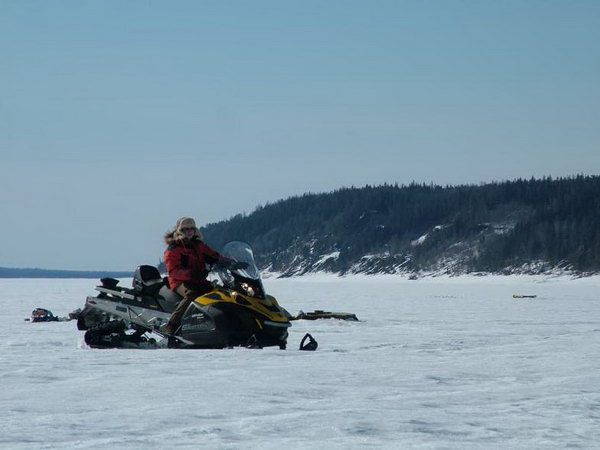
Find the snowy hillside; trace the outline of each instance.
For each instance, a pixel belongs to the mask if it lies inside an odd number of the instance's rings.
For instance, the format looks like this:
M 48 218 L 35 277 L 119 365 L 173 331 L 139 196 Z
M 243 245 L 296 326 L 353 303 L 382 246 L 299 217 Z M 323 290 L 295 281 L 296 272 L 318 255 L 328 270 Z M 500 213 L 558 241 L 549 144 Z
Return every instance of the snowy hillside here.
M 82 345 L 82 335 L 73 322 L 32 324 L 24 321 L 34 307 L 43 306 L 60 316 L 82 305 L 86 295 L 92 292 L 94 280 L 0 280 L 2 314 L 0 332 L 0 403 L 3 412 L 0 448 L 11 449 L 125 448 L 238 449 L 375 448 L 441 448 L 448 449 L 597 447 L 600 426 L 600 349 L 600 278 L 572 280 L 534 277 L 438 278 L 413 281 L 379 276 L 348 278 L 316 277 L 265 280 L 265 285 L 290 311 L 322 309 L 355 312 L 362 322 L 324 321 L 296 321 L 292 327 L 288 351 L 272 348 L 261 350 L 92 350 Z M 321 344 L 316 352 L 296 351 L 301 336 L 309 330 Z M 536 299 L 514 299 L 512 294 L 536 294 Z
M 260 267 L 288 276 L 319 272 L 346 274 L 384 274 L 402 273 L 414 275 L 484 273 L 503 274 L 600 273 L 600 232 L 596 225 L 600 220 L 600 176 L 519 180 L 478 185 L 444 186 L 411 184 L 407 186 L 389 185 L 346 188 L 323 194 L 306 194 L 259 207 L 249 215 L 238 215 L 222 222 L 207 225 L 203 231 L 208 242 L 217 249 L 230 240 L 243 240 L 252 245 Z

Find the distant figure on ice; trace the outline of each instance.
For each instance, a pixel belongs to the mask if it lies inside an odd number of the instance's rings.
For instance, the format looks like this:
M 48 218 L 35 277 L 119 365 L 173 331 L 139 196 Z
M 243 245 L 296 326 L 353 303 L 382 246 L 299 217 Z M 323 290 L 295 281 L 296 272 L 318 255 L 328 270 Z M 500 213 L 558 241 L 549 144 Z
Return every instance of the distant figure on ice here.
M 170 289 L 180 294 L 183 298 L 170 318 L 167 324 L 162 327 L 162 331 L 168 334 L 172 334 L 178 329 L 182 317 L 188 307 L 194 299 L 212 290 L 214 286 L 207 280 L 208 272 L 206 264 L 213 264 L 219 262 L 225 264 L 230 264 L 234 262 L 211 248 L 201 240 L 201 235 L 193 218 L 183 216 L 178 219 L 175 228 L 165 234 L 164 239 L 168 247 L 164 253 L 164 259 L 167 269 Z

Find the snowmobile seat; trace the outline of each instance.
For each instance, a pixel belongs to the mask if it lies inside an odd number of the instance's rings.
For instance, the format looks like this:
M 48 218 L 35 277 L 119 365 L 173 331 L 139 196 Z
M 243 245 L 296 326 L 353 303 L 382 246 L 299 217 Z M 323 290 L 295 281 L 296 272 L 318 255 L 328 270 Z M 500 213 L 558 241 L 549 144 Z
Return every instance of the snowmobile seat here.
M 157 301 L 161 307 L 165 312 L 172 313 L 176 308 L 178 304 L 182 298 L 179 294 L 171 290 L 167 286 L 163 286 L 160 290 L 157 297 Z
M 163 280 L 157 268 L 149 265 L 141 265 L 136 268 L 133 280 L 133 287 L 135 291 L 143 296 L 157 297 L 158 293 L 163 285 Z

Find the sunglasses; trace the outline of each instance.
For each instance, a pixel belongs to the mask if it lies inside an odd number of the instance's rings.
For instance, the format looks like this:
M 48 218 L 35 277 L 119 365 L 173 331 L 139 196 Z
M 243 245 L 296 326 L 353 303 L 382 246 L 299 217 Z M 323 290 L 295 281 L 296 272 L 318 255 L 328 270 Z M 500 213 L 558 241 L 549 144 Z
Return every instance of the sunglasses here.
M 195 228 L 191 227 L 185 227 L 180 229 L 182 230 L 180 231 L 186 232 L 191 231 L 195 231 Z

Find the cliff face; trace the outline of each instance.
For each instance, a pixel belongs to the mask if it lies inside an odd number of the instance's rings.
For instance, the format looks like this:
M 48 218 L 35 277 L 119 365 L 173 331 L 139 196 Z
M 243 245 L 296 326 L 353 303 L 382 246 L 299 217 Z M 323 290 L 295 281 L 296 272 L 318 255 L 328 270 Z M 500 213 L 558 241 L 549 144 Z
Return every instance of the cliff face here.
M 94 278 L 112 277 L 116 278 L 133 277 L 133 272 L 101 271 L 84 271 L 62 270 L 51 270 L 36 268 L 10 268 L 0 267 L 0 278 Z
M 449 239 L 435 235 L 440 232 L 440 226 L 435 227 L 410 243 L 403 251 L 393 253 L 385 250 L 377 253 L 369 253 L 353 259 L 341 259 L 342 252 L 335 248 L 324 249 L 318 243 L 318 238 L 307 241 L 299 238 L 284 250 L 263 254 L 257 254 L 257 263 L 268 272 L 273 272 L 283 277 L 298 276 L 311 273 L 328 272 L 342 275 L 351 274 L 402 274 L 410 276 L 439 275 L 443 274 L 456 275 L 471 273 L 534 274 L 566 272 L 578 272 L 566 261 L 555 263 L 541 260 L 519 261 L 489 270 L 480 266 L 480 255 L 487 251 L 486 243 L 494 239 L 497 235 L 509 232 L 510 228 L 505 224 L 482 224 L 480 229 L 460 240 Z M 425 250 L 418 248 L 426 245 L 427 239 L 436 241 Z

